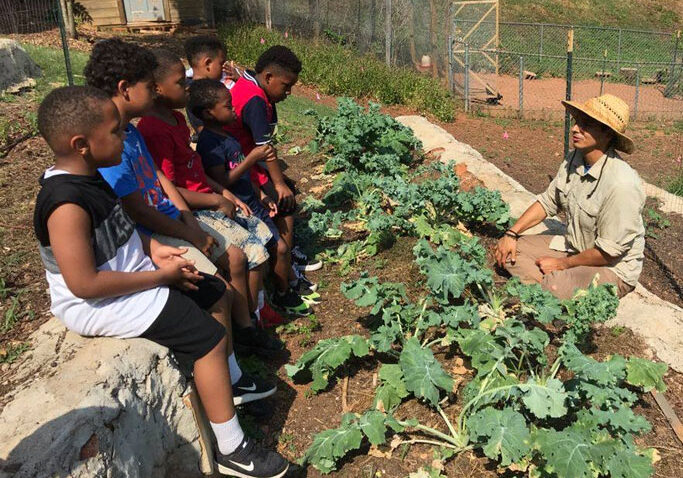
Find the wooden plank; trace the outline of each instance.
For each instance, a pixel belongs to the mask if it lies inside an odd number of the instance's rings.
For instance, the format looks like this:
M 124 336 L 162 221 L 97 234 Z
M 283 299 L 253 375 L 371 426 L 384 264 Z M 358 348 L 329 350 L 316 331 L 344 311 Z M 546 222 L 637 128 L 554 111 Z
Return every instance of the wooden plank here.
M 664 396 L 655 390 L 652 390 L 651 393 L 653 397 L 667 419 L 679 441 L 683 444 L 683 425 L 677 416 L 675 412 L 669 403 Z
M 491 12 L 495 10 L 496 6 L 495 4 L 494 6 L 489 9 L 479 20 L 469 31 L 462 40 L 463 41 L 467 39 L 479 26 Z
M 194 384 L 192 381 L 189 385 L 190 392 L 182 398 L 185 406 L 191 409 L 198 430 L 200 447 L 201 450 L 199 467 L 201 472 L 206 475 L 212 475 L 215 471 L 215 463 L 213 458 L 214 454 L 212 436 L 205 413 Z

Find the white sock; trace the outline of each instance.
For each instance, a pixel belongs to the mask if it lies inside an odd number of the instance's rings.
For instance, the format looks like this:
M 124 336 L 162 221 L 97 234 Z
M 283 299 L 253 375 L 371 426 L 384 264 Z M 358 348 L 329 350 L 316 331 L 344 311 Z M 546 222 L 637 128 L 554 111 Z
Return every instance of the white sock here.
M 257 322 L 260 322 L 261 318 L 260 314 L 260 310 L 258 307 L 254 312 L 255 315 L 257 319 Z
M 228 357 L 228 363 L 231 377 L 231 381 L 232 385 L 236 384 L 239 381 L 243 374 L 236 359 L 234 352 Z
M 216 438 L 217 444 L 220 452 L 225 455 L 234 452 L 240 444 L 244 438 L 244 434 L 239 423 L 236 413 L 231 419 L 223 423 L 216 423 L 210 422 L 211 427 Z
M 263 289 L 260 289 L 258 293 L 258 308 L 259 310 L 263 308 L 265 304 L 265 294 Z

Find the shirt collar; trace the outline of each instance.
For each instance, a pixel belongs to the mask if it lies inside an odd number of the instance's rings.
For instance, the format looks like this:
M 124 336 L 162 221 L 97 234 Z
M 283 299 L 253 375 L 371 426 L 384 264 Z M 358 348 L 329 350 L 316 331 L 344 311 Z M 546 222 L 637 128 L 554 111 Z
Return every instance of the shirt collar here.
M 243 73 L 242 77 L 256 85 L 260 87 L 260 85 L 257 79 L 256 78 L 256 73 L 250 70 L 244 70 Z
M 577 168 L 577 172 L 582 176 L 589 175 L 595 179 L 599 178 L 606 161 L 609 156 L 614 156 L 614 151 L 610 149 L 595 163 L 591 167 L 587 169 L 582 156 L 580 165 Z

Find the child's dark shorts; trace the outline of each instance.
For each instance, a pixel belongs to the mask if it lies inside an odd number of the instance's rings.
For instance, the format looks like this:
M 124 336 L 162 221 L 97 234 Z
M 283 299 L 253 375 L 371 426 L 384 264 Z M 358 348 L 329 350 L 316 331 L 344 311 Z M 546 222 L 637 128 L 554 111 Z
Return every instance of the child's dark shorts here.
M 167 302 L 159 315 L 152 324 L 140 337 L 147 339 L 169 348 L 172 352 L 182 369 L 192 370 L 195 361 L 201 358 L 213 349 L 226 335 L 225 327 L 204 310 L 210 308 L 224 295 L 226 288 L 224 282 L 213 276 L 202 274 L 204 279 L 196 283 L 199 289 L 195 291 L 181 291 L 171 288 Z

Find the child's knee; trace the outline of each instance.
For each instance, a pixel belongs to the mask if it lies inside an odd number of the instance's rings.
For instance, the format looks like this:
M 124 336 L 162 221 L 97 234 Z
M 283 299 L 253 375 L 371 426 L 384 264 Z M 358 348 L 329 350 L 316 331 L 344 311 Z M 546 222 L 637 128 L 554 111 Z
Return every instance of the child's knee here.
M 287 256 L 291 252 L 290 248 L 286 242 L 282 238 L 278 240 L 277 244 L 277 248 L 276 252 L 278 256 Z
M 242 269 L 246 268 L 247 262 L 247 257 L 244 251 L 235 246 L 230 246 L 228 249 L 228 256 L 230 264 L 231 269 L 237 268 Z

